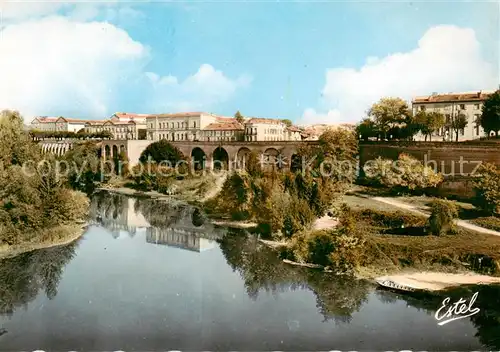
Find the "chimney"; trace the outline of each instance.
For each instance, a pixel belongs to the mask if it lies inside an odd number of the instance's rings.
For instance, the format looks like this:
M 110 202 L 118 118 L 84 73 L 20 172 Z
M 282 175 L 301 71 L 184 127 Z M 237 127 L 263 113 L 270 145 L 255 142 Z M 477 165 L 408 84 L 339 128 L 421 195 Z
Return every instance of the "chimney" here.
M 477 93 L 477 97 L 480 98 L 481 96 L 482 91 L 480 91 Z

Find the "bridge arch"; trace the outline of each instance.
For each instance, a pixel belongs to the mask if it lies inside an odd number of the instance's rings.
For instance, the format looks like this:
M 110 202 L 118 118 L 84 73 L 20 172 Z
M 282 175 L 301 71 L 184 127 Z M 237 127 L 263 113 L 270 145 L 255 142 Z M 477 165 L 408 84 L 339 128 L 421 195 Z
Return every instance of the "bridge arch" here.
M 205 152 L 200 147 L 196 147 L 192 149 L 191 153 L 191 157 L 194 167 L 195 170 L 198 170 L 205 169 L 206 157 L 207 157 Z
M 291 155 L 289 166 L 290 164 L 290 171 L 294 172 L 302 170 L 302 159 L 300 155 L 296 153 L 295 153 Z
M 111 147 L 109 145 L 105 145 L 105 158 L 110 158 L 111 156 Z
M 228 170 L 229 164 L 229 153 L 221 146 L 217 148 L 216 148 L 213 153 L 213 168 L 218 170 L 222 169 L 223 170 Z
M 118 149 L 117 145 L 113 145 L 112 148 L 112 155 L 110 156 L 114 157 L 117 157 L 118 155 Z
M 249 148 L 245 147 L 241 147 L 237 152 L 236 162 L 237 162 L 238 167 L 242 168 L 245 166 L 249 156 L 252 152 Z
M 275 148 L 267 148 L 264 152 L 263 162 L 266 167 L 272 169 L 280 169 L 284 166 L 280 164 L 279 160 L 281 153 Z

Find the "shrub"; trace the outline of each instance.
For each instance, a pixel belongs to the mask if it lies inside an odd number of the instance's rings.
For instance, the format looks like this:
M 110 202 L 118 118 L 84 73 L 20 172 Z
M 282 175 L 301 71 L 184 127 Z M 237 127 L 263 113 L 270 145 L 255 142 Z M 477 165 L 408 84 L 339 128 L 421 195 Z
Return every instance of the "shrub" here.
M 478 176 L 474 183 L 474 186 L 476 190 L 476 205 L 492 214 L 500 215 L 500 168 L 492 164 L 483 164 L 479 171 L 480 176 Z
M 425 219 L 419 216 L 405 213 L 401 211 L 393 211 L 395 212 L 377 210 L 369 209 L 363 209 L 363 210 L 356 212 L 356 218 L 365 222 L 372 226 L 376 226 L 388 228 L 393 228 L 405 226 L 419 226 L 424 224 Z
M 366 179 L 373 185 L 394 188 L 407 191 L 411 191 L 422 190 L 428 188 L 435 188 L 443 181 L 443 177 L 440 173 L 436 173 L 431 167 L 425 166 L 418 160 L 404 153 L 399 155 L 398 160 L 394 161 L 386 159 L 378 158 L 370 163 L 365 164 L 364 170 Z
M 167 141 L 162 139 L 147 146 L 145 150 L 141 154 L 139 161 L 143 163 L 147 162 L 151 158 L 154 162 L 158 163 L 167 161 L 171 163 L 171 166 L 175 166 L 179 161 L 184 159 L 182 152 L 176 147 L 172 145 Z
M 431 214 L 428 220 L 427 227 L 430 234 L 438 236 L 443 234 L 447 234 L 451 233 L 455 230 L 454 225 L 454 221 L 458 216 L 458 209 L 457 205 L 453 202 L 445 200 L 441 200 L 437 199 L 431 203 Z

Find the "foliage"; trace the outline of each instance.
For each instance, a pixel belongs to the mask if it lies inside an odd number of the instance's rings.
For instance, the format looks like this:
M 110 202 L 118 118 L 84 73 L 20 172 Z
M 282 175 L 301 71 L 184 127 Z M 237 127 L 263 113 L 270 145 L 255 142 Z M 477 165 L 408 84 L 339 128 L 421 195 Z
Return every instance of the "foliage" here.
M 174 171 L 173 169 L 152 164 L 145 167 L 141 165 L 137 165 L 130 170 L 130 176 L 133 180 L 136 188 L 145 191 L 155 191 L 166 194 L 172 194 L 174 189 Z
M 372 161 L 366 163 L 364 169 L 366 179 L 373 185 L 394 188 L 397 190 L 410 191 L 420 190 L 437 187 L 443 180 L 443 176 L 439 173 L 436 173 L 430 166 L 425 166 L 418 160 L 406 154 L 403 153 L 399 155 L 397 162 L 387 159 L 383 159 L 380 157 Z
M 406 102 L 400 98 L 387 97 L 380 99 L 380 101 L 372 105 L 368 111 L 368 115 L 373 121 L 379 132 L 386 138 L 391 127 L 392 127 L 410 123 L 411 119 L 411 112 Z
M 431 214 L 428 220 L 427 227 L 430 234 L 438 236 L 443 234 L 447 234 L 451 233 L 455 231 L 454 223 L 454 219 L 458 218 L 458 208 L 455 202 L 439 199 L 435 199 L 431 204 Z
M 293 124 L 291 120 L 289 119 L 282 119 L 281 122 L 285 124 L 287 127 L 291 127 Z
M 262 173 L 261 162 L 257 153 L 253 151 L 248 154 L 247 155 L 245 161 L 245 171 L 250 175 L 255 177 L 262 176 Z
M 29 135 L 33 138 L 40 139 L 101 139 L 113 139 L 113 134 L 108 131 L 104 131 L 93 133 L 89 133 L 82 129 L 77 132 L 77 133 L 69 131 L 45 131 L 31 130 Z
M 464 129 L 468 124 L 468 120 L 466 115 L 462 113 L 458 113 L 454 116 L 453 116 L 449 124 L 450 127 L 454 130 L 456 138 L 457 142 L 459 137 L 459 132 Z
M 234 116 L 234 118 L 238 121 L 236 122 L 243 123 L 244 123 L 244 116 L 239 112 L 241 111 L 237 111 Z
M 492 130 L 498 138 L 499 135 L 500 127 L 500 90 L 498 90 L 487 98 L 485 101 L 482 108 L 482 115 L 478 121 L 488 136 Z
M 73 188 L 89 194 L 93 193 L 98 183 L 102 181 L 106 181 L 110 174 L 109 170 L 102 169 L 104 165 L 102 165 L 98 155 L 100 149 L 96 143 L 92 142 L 85 142 L 87 143 L 77 144 L 64 155 L 62 161 L 66 162 L 68 167 L 67 180 L 69 185 Z
M 151 157 L 151 160 L 157 163 L 166 162 L 168 161 L 171 165 L 171 166 L 175 166 L 180 160 L 184 160 L 184 157 L 181 151 L 176 147 L 171 144 L 166 140 L 162 139 L 147 146 L 145 150 L 141 154 L 139 161 L 142 163 L 146 163 Z
M 66 179 L 56 169 L 56 159 L 52 156 L 48 156 L 41 164 L 42 158 L 40 149 L 23 129 L 23 119 L 17 112 L 3 111 L 0 115 L 0 160 L 2 167 L 0 171 L 0 243 L 13 244 L 32 240 L 37 231 L 81 219 L 85 218 L 88 205 L 86 198 L 81 194 L 66 188 Z
M 419 111 L 415 116 L 415 123 L 422 134 L 425 135 L 425 139 L 426 141 L 428 136 L 431 141 L 432 139 L 432 134 L 436 131 L 445 126 L 445 119 L 443 114 L 434 111 L 430 112 L 424 111 Z
M 369 118 L 364 118 L 361 122 L 357 124 L 356 129 L 356 133 L 359 137 L 360 139 L 367 140 L 370 138 L 378 137 L 380 133 L 377 127 L 377 126 L 373 120 Z
M 490 164 L 482 164 L 479 170 L 477 178 L 475 179 L 474 186 L 476 190 L 476 202 L 479 207 L 491 213 L 491 214 L 500 215 L 500 167 Z

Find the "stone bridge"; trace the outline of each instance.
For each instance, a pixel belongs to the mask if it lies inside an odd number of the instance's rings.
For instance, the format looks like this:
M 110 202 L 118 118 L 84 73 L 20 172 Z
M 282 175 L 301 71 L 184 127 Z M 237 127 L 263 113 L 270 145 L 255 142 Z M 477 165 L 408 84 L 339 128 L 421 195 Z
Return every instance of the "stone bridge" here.
M 208 168 L 215 167 L 217 163 L 223 162 L 228 166 L 237 165 L 244 161 L 249 153 L 254 152 L 266 162 L 272 163 L 279 162 L 279 159 L 284 160 L 284 167 L 289 166 L 292 159 L 296 154 L 300 145 L 317 143 L 318 142 L 284 141 L 257 141 L 253 142 L 249 141 L 240 142 L 228 141 L 207 142 L 179 141 L 169 142 L 176 147 L 186 156 Z M 148 140 L 104 140 L 101 146 L 101 155 L 104 157 L 112 157 L 123 151 L 126 152 L 130 165 L 135 165 L 139 163 L 139 159 L 141 154 L 149 144 L 155 142 Z

